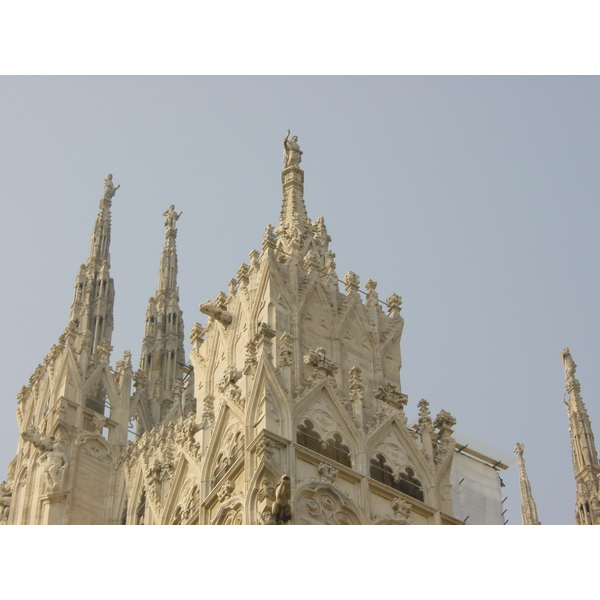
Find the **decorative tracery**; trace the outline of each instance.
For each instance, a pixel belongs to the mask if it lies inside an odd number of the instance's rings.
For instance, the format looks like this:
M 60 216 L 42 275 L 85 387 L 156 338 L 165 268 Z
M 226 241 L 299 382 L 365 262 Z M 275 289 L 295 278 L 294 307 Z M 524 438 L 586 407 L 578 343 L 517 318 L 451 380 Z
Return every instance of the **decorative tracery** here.
M 388 486 L 393 488 L 421 501 L 424 501 L 424 495 L 421 482 L 415 476 L 415 472 L 411 467 L 407 466 L 400 469 L 398 473 L 394 473 L 393 469 L 388 465 L 386 457 L 382 453 L 377 453 L 375 457 L 370 462 L 370 476 L 374 479 Z
M 297 443 L 337 462 L 351 468 L 352 464 L 350 449 L 343 441 L 342 436 L 338 433 L 333 433 L 330 437 L 323 441 L 320 434 L 315 430 L 314 425 L 310 420 L 306 419 L 302 425 L 298 425 L 296 439 Z

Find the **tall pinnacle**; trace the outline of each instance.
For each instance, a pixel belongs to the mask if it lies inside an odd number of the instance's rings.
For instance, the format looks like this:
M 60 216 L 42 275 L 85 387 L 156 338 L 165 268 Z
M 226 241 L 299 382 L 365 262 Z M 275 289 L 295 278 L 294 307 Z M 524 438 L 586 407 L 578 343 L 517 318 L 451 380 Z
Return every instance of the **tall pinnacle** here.
M 304 172 L 299 167 L 301 160 L 302 152 L 297 142 L 298 137 L 294 136 L 289 140 L 290 130 L 283 141 L 284 150 L 283 159 L 285 167 L 282 172 L 283 198 L 280 220 L 280 225 L 277 231 L 279 235 L 288 245 L 293 242 L 300 244 L 310 228 L 310 225 L 303 196 Z
M 112 335 L 113 324 L 114 283 L 110 275 L 110 248 L 111 216 L 110 211 L 112 200 L 120 186 L 114 187 L 111 173 L 104 181 L 104 192 L 99 205 L 99 212 L 92 234 L 89 257 L 86 264 L 81 265 L 75 284 L 74 299 L 71 309 L 70 320 L 77 325 L 77 346 L 80 351 L 84 349 L 93 357 L 97 354 L 99 345 L 109 346 Z
M 577 524 L 600 524 L 600 491 L 599 487 L 600 467 L 590 420 L 580 394 L 581 386 L 575 376 L 576 366 L 568 348 L 565 348 L 561 354 L 561 358 L 564 366 L 566 387 L 569 397 L 569 401 L 565 403 L 568 412 L 574 474 L 577 488 L 576 493 L 576 510 L 575 515 Z
M 523 525 L 540 525 L 537 514 L 537 509 L 532 495 L 530 483 L 525 470 L 525 462 L 523 456 L 524 444 L 520 443 L 517 443 L 515 450 L 518 460 L 520 476 L 520 486 L 522 503 L 521 508 L 522 521 Z
M 176 249 L 177 221 L 181 215 L 177 213 L 172 205 L 162 214 L 165 218 L 165 244 L 161 256 L 157 290 L 155 296 L 149 299 L 140 364 L 140 369 L 145 373 L 148 384 L 146 390 L 153 426 L 159 423 L 167 416 L 173 404 L 181 402 L 183 374 L 182 367 L 185 360 L 183 341 L 184 339 L 182 313 L 179 307 L 179 297 L 177 283 L 177 274 L 178 270 Z

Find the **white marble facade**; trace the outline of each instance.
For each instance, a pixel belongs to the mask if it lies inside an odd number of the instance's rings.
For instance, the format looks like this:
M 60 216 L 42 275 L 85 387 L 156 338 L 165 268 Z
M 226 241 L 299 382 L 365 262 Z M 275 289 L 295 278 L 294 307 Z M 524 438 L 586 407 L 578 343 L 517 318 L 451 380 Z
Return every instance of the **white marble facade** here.
M 90 257 L 77 276 L 70 322 L 60 339 L 20 393 L 17 413 L 21 434 L 18 450 L 0 494 L 3 523 L 53 524 L 463 524 L 465 509 L 456 490 L 459 475 L 486 467 L 485 476 L 475 477 L 478 493 L 470 494 L 468 507 L 481 523 L 502 523 L 501 502 L 472 507 L 500 495 L 498 471 L 507 467 L 483 456 L 457 455 L 453 429 L 456 421 L 445 409 L 432 416 L 428 402 L 420 400 L 418 423 L 410 428 L 404 411 L 409 398 L 401 392 L 401 298 L 396 293 L 380 300 L 376 283 L 349 272 L 339 278 L 324 219 L 310 220 L 303 197 L 304 179 L 297 136 L 284 139 L 283 201 L 278 226 L 266 226 L 260 250 L 253 250 L 223 291 L 199 306 L 203 321 L 191 327 L 192 352 L 187 363 L 183 350 L 183 317 L 179 308 L 176 243 L 178 213 L 172 205 L 165 213 L 165 240 L 157 291 L 149 303 L 139 369 L 134 373 L 129 352 L 110 369 L 113 287 L 109 274 L 110 204 L 117 190 L 108 177 L 94 230 Z M 136 422 L 137 441 L 126 441 L 129 421 Z

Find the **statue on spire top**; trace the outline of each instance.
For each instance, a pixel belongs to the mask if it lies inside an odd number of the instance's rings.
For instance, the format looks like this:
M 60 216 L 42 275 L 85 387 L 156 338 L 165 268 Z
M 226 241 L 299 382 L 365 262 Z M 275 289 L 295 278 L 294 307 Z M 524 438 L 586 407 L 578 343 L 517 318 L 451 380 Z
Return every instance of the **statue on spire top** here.
M 283 161 L 286 168 L 293 166 L 298 167 L 301 160 L 301 155 L 303 154 L 297 142 L 298 138 L 297 136 L 293 136 L 290 141 L 289 137 L 290 135 L 290 131 L 288 128 L 287 134 L 283 141 L 284 150 Z
M 180 216 L 181 216 L 182 212 L 178 214 L 174 209 L 174 205 L 170 205 L 169 209 L 161 214 L 166 217 L 164 224 L 167 229 L 176 229 L 176 223 Z
M 104 189 L 103 200 L 111 200 L 114 196 L 116 192 L 120 187 L 120 183 L 116 188 L 114 185 L 112 179 L 112 174 L 108 174 L 107 178 L 104 181 Z
M 576 366 L 570 353 L 569 348 L 565 348 L 561 354 L 561 358 L 564 366 L 565 372 L 565 376 L 567 380 L 574 378 Z

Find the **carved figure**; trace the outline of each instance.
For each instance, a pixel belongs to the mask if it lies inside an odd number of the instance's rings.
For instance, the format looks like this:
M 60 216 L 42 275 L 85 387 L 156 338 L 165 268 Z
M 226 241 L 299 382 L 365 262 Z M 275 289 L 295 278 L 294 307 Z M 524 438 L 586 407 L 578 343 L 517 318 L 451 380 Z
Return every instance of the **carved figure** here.
M 178 214 L 174 209 L 174 205 L 170 205 L 169 209 L 161 215 L 166 217 L 164 224 L 167 229 L 176 229 L 176 223 L 179 218 L 182 214 L 182 211 Z
M 42 462 L 44 462 L 43 472 L 49 492 L 57 491 L 61 486 L 64 480 L 65 473 L 68 466 L 68 461 L 67 456 L 61 449 L 60 442 L 55 442 L 50 449 L 42 457 Z
M 561 359 L 562 359 L 565 371 L 565 375 L 566 379 L 570 379 L 574 377 L 575 372 L 576 368 L 576 364 L 574 362 L 570 353 L 569 348 L 565 348 L 561 354 Z
M 33 444 L 36 449 L 43 451 L 48 451 L 51 447 L 52 444 L 45 437 L 41 437 L 35 426 L 31 425 L 25 432 L 24 430 L 21 435 L 23 439 Z
M 283 161 L 286 168 L 292 166 L 298 167 L 301 160 L 301 155 L 303 154 L 297 142 L 298 138 L 297 136 L 293 136 L 290 141 L 289 137 L 290 132 L 289 128 L 287 134 L 283 141 L 284 148 Z
M 233 318 L 231 314 L 226 311 L 219 308 L 211 301 L 209 300 L 204 303 L 200 304 L 199 308 L 202 313 L 207 315 L 220 322 L 226 326 L 231 324 Z
M 290 521 L 291 517 L 291 507 L 289 503 L 291 496 L 291 481 L 289 475 L 282 475 L 280 484 L 276 490 L 276 499 L 272 506 L 271 511 L 277 525 L 284 524 Z
M 8 484 L 4 481 L 0 486 L 0 523 L 6 522 L 8 519 L 11 501 L 11 497 L 12 493 L 9 488 Z
M 114 196 L 116 192 L 120 187 L 120 183 L 116 188 L 114 185 L 112 179 L 112 174 L 109 174 L 104 181 L 104 189 L 103 200 L 111 200 Z

